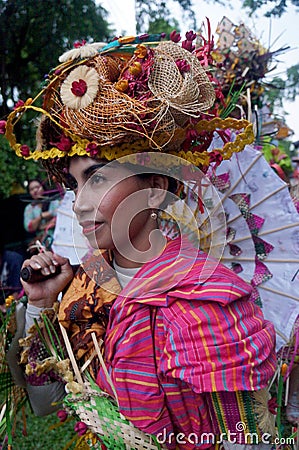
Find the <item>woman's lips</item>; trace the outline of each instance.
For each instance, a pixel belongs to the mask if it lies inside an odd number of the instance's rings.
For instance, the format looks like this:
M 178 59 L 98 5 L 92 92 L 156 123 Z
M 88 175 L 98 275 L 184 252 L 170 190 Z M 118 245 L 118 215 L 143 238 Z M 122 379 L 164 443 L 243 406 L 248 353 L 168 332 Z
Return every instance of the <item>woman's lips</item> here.
M 97 231 L 99 227 L 104 223 L 102 222 L 84 222 L 80 224 L 83 230 L 83 234 L 85 234 L 85 235 L 93 233 Z

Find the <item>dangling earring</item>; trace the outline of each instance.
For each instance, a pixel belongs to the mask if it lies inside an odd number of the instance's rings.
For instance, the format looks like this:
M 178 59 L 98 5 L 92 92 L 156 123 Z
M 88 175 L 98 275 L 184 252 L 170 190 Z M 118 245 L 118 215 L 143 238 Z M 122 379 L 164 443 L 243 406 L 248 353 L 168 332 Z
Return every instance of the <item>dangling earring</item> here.
M 153 211 L 150 216 L 152 218 L 150 219 L 156 220 L 157 218 L 157 213 Z

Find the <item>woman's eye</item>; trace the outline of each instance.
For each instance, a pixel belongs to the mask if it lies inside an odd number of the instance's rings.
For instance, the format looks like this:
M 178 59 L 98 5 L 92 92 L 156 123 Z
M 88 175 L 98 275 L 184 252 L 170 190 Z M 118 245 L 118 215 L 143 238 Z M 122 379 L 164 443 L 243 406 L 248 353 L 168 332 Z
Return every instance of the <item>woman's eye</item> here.
M 101 174 L 99 173 L 95 173 L 97 174 L 92 175 L 90 179 L 91 183 L 94 184 L 98 184 L 103 182 L 104 180 L 105 182 L 105 177 Z

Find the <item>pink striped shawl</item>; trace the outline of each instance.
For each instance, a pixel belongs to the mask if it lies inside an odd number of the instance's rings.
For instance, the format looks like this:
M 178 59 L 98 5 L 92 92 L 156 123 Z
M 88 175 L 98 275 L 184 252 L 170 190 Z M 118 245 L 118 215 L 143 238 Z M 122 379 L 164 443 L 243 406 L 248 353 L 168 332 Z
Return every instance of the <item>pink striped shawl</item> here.
M 199 282 L 199 275 L 207 261 L 206 255 L 201 252 L 195 254 L 186 241 L 180 248 L 180 240 L 169 241 L 163 254 L 156 260 L 143 266 L 127 287 L 116 300 L 111 310 L 105 341 L 105 360 L 117 392 L 121 412 L 139 428 L 146 432 L 160 436 L 181 433 L 188 437 L 193 432 L 198 436 L 212 432 L 217 434 L 219 430 L 213 428 L 206 393 L 224 391 L 228 392 L 257 390 L 264 388 L 276 369 L 275 349 L 275 334 L 273 325 L 264 319 L 260 308 L 248 300 L 251 287 L 223 265 L 218 265 L 205 282 Z M 176 442 L 167 444 L 168 448 L 212 448 L 213 444 L 201 442 L 199 446 L 188 443 L 176 447 Z M 101 369 L 97 378 L 99 386 L 112 394 Z M 235 431 L 234 423 L 230 431 Z

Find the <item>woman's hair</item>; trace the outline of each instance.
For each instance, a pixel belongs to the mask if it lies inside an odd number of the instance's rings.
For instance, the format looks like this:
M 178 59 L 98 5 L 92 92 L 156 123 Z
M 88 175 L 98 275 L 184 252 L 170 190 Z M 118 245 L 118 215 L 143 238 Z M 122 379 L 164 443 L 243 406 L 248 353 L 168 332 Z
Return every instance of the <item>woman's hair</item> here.
M 55 160 L 42 160 L 43 165 L 50 175 L 54 176 L 58 183 L 67 188 L 74 189 L 72 177 L 70 177 L 69 172 L 70 157 L 66 157 L 62 158 L 55 158 Z M 181 193 L 181 199 L 183 194 L 182 183 L 170 176 L 164 174 L 168 180 L 168 193 L 164 201 L 160 206 L 163 208 L 177 200 L 177 194 L 179 190 Z M 143 180 L 150 178 L 153 175 L 155 174 L 164 175 L 155 170 L 154 172 L 152 168 L 146 168 L 142 166 L 128 163 L 126 167 L 133 172 L 131 173 Z M 107 160 L 107 165 L 109 162 Z
M 43 185 L 43 181 L 42 183 L 41 179 L 37 178 L 33 178 L 29 180 L 28 179 L 27 192 L 30 193 L 29 190 L 30 190 L 30 186 L 33 182 L 37 182 L 43 187 L 44 187 Z
M 41 161 L 42 165 L 46 170 L 49 176 L 55 180 L 55 181 L 63 186 L 69 187 L 68 184 L 68 170 L 70 161 L 70 157 L 66 156 L 61 158 L 56 158 L 43 160 Z

